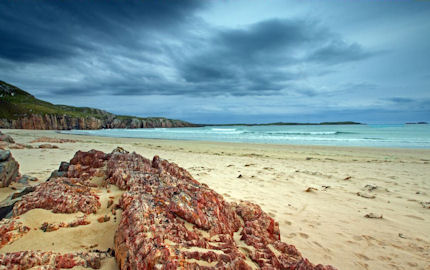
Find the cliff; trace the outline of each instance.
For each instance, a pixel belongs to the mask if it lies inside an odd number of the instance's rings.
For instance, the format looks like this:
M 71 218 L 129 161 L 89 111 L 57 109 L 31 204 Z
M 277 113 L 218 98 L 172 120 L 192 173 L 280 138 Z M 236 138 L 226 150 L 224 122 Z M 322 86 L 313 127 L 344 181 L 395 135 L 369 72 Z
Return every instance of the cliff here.
M 175 127 L 192 127 L 198 125 L 182 121 L 158 117 L 146 118 L 116 115 L 103 110 L 85 107 L 77 107 L 62 105 L 56 105 L 36 98 L 27 92 L 7 83 L 0 81 L 0 128 L 29 129 L 54 130 L 85 129 L 118 128 L 145 128 L 164 127 L 168 128 Z

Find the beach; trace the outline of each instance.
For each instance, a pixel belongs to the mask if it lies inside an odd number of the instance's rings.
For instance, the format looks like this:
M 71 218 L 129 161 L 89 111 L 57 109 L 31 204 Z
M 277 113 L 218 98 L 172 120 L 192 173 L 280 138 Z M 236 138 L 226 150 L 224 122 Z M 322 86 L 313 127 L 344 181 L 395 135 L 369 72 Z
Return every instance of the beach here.
M 130 151 L 134 151 L 150 159 L 155 155 L 175 163 L 189 171 L 196 180 L 209 186 L 229 201 L 247 200 L 258 204 L 279 223 L 282 241 L 296 246 L 303 256 L 316 263 L 330 264 L 340 269 L 430 269 L 430 209 L 423 207 L 422 202 L 430 202 L 430 149 L 410 149 L 258 144 L 125 138 L 115 138 L 79 135 L 61 134 L 54 131 L 24 130 L 1 130 L 12 137 L 16 142 L 36 146 L 42 143 L 29 143 L 35 139 L 42 137 L 72 139 L 78 142 L 54 143 L 59 149 L 11 149 L 13 157 L 20 163 L 20 173 L 38 177 L 39 183 L 47 179 L 53 170 L 57 170 L 61 161 L 69 161 L 78 150 L 85 151 L 93 149 L 109 152 L 118 146 Z M 106 234 L 113 235 L 112 229 L 105 223 L 99 224 L 95 222 L 93 242 L 97 242 L 100 248 L 110 248 Z M 0 251 L 7 252 L 15 248 L 38 248 L 37 233 L 29 234 L 4 247 Z M 81 243 L 69 235 L 64 237 L 64 241 L 56 238 L 55 247 L 61 251 L 79 251 Z M 18 184 L 14 184 L 9 187 L 0 189 L 0 200 L 6 198 Z M 37 218 L 47 219 L 54 214 L 48 211 L 38 211 Z M 115 260 L 111 259 L 102 266 L 106 269 L 116 269 Z M 41 222 L 31 215 L 32 209 L 25 218 L 33 222 Z M 66 240 L 77 241 L 74 245 L 68 244 Z

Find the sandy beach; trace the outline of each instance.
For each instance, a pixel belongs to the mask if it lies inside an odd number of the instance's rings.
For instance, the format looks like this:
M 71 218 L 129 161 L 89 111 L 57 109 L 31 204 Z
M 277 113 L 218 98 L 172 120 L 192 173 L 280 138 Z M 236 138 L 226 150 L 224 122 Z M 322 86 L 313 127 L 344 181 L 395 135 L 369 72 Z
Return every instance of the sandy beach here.
M 53 170 L 57 169 L 61 161 L 69 161 L 77 150 L 87 151 L 93 149 L 109 152 L 118 146 L 150 158 L 156 155 L 175 163 L 189 171 L 195 178 L 221 194 L 229 201 L 247 200 L 258 204 L 279 223 L 282 241 L 297 247 L 303 256 L 316 263 L 330 264 L 340 269 L 430 269 L 430 209 L 424 208 L 421 202 L 430 202 L 430 149 L 406 149 L 273 145 L 206 142 L 96 137 L 60 134 L 53 131 L 23 130 L 1 130 L 11 136 L 19 143 L 36 146 L 42 143 L 29 143 L 40 136 L 78 140 L 74 143 L 54 143 L 60 149 L 11 149 L 13 157 L 20 163 L 20 173 L 38 177 L 38 183 L 47 179 Z M 83 232 L 84 227 L 61 229 L 50 234 L 52 246 L 46 246 L 38 240 L 43 232 L 33 231 L 12 243 L 1 248 L 0 252 L 5 252 L 32 249 L 56 250 L 69 252 L 87 250 L 90 245 L 96 243 L 100 249 L 113 248 L 112 236 L 115 224 L 91 222 L 91 231 Z M 54 214 L 46 210 L 35 209 L 28 212 L 21 218 L 33 228 L 48 220 L 72 220 L 81 214 Z M 9 187 L 0 189 L 0 201 L 6 198 L 20 184 L 14 184 Z M 117 269 L 113 258 L 103 264 L 103 269 Z M 118 199 L 120 194 L 116 189 L 110 195 Z M 101 199 L 103 205 L 108 195 L 104 193 Z M 92 235 L 83 240 L 82 234 Z

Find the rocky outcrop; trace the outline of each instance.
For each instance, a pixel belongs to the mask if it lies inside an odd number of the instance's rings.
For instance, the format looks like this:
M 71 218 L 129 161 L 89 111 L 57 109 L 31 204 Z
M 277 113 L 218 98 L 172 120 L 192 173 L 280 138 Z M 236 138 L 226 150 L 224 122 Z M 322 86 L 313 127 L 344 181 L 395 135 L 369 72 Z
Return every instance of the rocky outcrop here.
M 0 220 L 0 248 L 5 245 L 12 242 L 17 239 L 21 237 L 30 230 L 30 228 L 24 225 L 18 220 L 14 218 L 10 219 L 4 219 Z M 0 266 L 2 265 L 1 258 L 0 256 Z
M 50 130 L 59 130 L 82 129 L 98 129 L 103 128 L 104 124 L 103 120 L 92 117 L 84 118 L 80 118 L 72 117 L 65 115 L 38 115 L 34 114 L 28 116 L 17 118 L 19 119 L 0 119 L 0 128 L 27 129 Z
M 115 185 L 124 191 L 118 203 L 107 205 L 114 211 L 119 208 L 123 210 L 114 239 L 115 258 L 120 269 L 304 269 L 333 270 L 331 266 L 315 265 L 306 260 L 295 247 L 281 241 L 278 223 L 261 209 L 258 205 L 248 202 L 229 203 L 219 194 L 196 180 L 184 169 L 157 156 L 150 160 L 135 153 L 129 153 L 123 149 L 118 148 L 109 154 L 94 150 L 87 152 L 78 151 L 69 163 L 62 163 L 56 175 L 46 182 L 38 186 L 35 191 L 23 196 L 23 199 L 15 204 L 13 211 L 15 220 L 21 214 L 35 208 L 42 208 L 63 213 L 81 212 L 90 215 L 100 208 L 100 199 L 93 191 L 92 187 Z M 39 260 L 33 265 L 34 258 L 54 256 L 56 263 L 66 256 L 67 260 L 78 259 L 83 255 L 70 254 L 18 252 L 0 255 L 0 265 L 18 268 L 24 265 L 38 266 L 47 265 Z M 42 226 L 46 231 L 58 228 L 48 223 Z M 109 216 L 101 216 L 97 222 L 109 222 Z M 6 225 L 5 230 L 11 231 L 15 226 Z M 82 266 L 93 267 L 82 261 Z M 58 267 L 70 264 L 50 265 Z M 99 185 L 92 184 L 95 178 Z
M 3 134 L 0 130 L 0 141 L 8 143 L 15 143 L 15 142 L 11 136 L 9 135 Z
M 78 107 L 63 105 L 57 105 L 38 99 L 29 93 L 17 87 L 0 80 L 0 128 L 27 129 L 50 130 L 91 129 L 91 130 L 105 128 L 134 128 L 173 127 L 190 127 L 195 125 L 187 122 L 157 117 L 153 118 L 144 118 L 116 115 L 103 110 L 86 107 Z
M 26 252 L 17 252 L 2 254 L 0 254 L 0 268 L 5 267 L 4 269 L 68 269 L 76 267 L 98 269 L 101 267 L 101 260 L 107 256 L 107 253 L 101 252 L 82 252 L 61 254 L 57 252 L 28 251 Z
M 56 145 L 48 144 L 42 144 L 38 146 L 38 148 L 43 149 L 56 149 L 60 148 Z
M 39 115 L 34 114 L 29 116 L 21 117 L 17 119 L 0 119 L 0 128 L 21 129 L 53 130 L 69 130 L 73 129 L 84 130 L 93 130 L 105 128 L 153 128 L 158 127 L 162 128 L 185 127 L 197 126 L 187 122 L 162 118 L 116 118 L 116 116 L 109 117 L 105 119 L 101 119 L 93 117 L 82 117 L 78 118 L 65 115 L 51 115 L 53 114 Z
M 7 150 L 0 150 L 0 188 L 9 186 L 11 182 L 16 180 L 19 175 L 19 165 L 12 156 L 11 152 Z
M 229 203 L 220 195 L 206 186 L 198 182 L 185 170 L 156 156 L 152 162 L 134 153 L 132 154 L 113 154 L 108 161 L 108 181 L 128 191 L 123 194 L 119 205 L 124 210 L 121 221 L 115 236 L 115 247 L 117 262 L 121 269 L 174 269 L 179 268 L 192 269 L 335 269 L 329 266 L 314 265 L 300 255 L 294 246 L 281 242 L 278 224 L 257 205 L 249 202 Z
M 58 138 L 44 137 L 40 137 L 38 138 L 33 140 L 29 143 L 47 142 L 48 143 L 75 143 L 79 141 L 75 140 L 69 139 Z
M 74 213 L 80 211 L 87 214 L 91 213 L 95 213 L 100 206 L 99 197 L 82 181 L 71 178 L 70 179 L 64 178 L 56 178 L 39 185 L 34 192 L 32 192 L 24 196 L 21 201 L 16 203 L 13 209 L 14 216 L 17 216 L 35 208 L 41 208 L 51 210 L 54 212 L 65 213 Z

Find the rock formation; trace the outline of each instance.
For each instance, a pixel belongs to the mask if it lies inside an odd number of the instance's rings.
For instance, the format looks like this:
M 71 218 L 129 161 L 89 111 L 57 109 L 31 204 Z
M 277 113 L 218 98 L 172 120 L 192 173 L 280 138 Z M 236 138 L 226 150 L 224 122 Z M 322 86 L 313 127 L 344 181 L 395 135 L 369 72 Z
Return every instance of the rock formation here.
M 27 92 L 7 83 L 0 81 L 0 128 L 27 129 L 50 130 L 91 129 L 91 130 L 105 128 L 145 128 L 164 127 L 168 128 L 173 127 L 185 127 L 198 126 L 184 121 L 163 118 L 161 117 L 145 118 L 116 115 L 103 110 L 92 108 L 67 106 L 65 105 L 55 105 L 36 98 Z
M 75 140 L 69 139 L 58 138 L 44 137 L 40 137 L 38 138 L 33 140 L 29 143 L 47 142 L 45 143 L 75 143 L 79 141 Z
M 112 118 L 100 119 L 93 117 L 72 117 L 65 115 L 44 114 L 46 115 L 31 114 L 33 115 L 21 117 L 17 119 L 0 119 L 0 128 L 23 129 L 52 130 L 72 130 L 70 129 L 92 130 L 106 128 L 149 128 L 160 127 L 164 128 L 179 127 L 191 127 L 196 125 L 186 122 L 173 120 L 162 118 L 149 119 L 139 118 L 116 118 L 114 115 Z
M 15 143 L 15 142 L 11 136 L 9 135 L 3 134 L 0 130 L 0 141 L 2 141 L 8 143 Z
M 19 165 L 12 156 L 11 152 L 7 150 L 0 150 L 0 188 L 3 187 L 8 187 L 11 182 L 16 180 L 19 175 Z
M 31 251 L 29 252 L 17 252 L 4 254 L 0 254 L 0 267 L 3 266 L 8 267 L 4 269 L 45 269 L 49 270 L 60 269 L 69 269 L 78 266 L 95 269 L 99 269 L 101 265 L 100 261 L 107 255 L 99 252 L 85 252 L 61 254 L 56 252 L 51 252 Z
M 39 185 L 35 191 L 23 196 L 22 200 L 15 204 L 13 211 L 14 218 L 34 208 L 42 208 L 63 213 L 81 212 L 91 215 L 100 209 L 99 197 L 93 192 L 94 180 L 101 181 L 107 186 L 115 185 L 124 191 L 117 205 L 107 204 L 114 212 L 118 207 L 123 210 L 121 218 L 113 240 L 117 263 L 120 269 L 291 269 L 336 269 L 330 266 L 314 265 L 304 258 L 296 248 L 281 241 L 278 223 L 262 210 L 258 205 L 248 202 L 229 203 L 220 195 L 204 184 L 199 183 L 184 169 L 157 156 L 150 160 L 135 153 L 129 153 L 120 148 L 109 154 L 94 150 L 87 152 L 78 151 L 69 163 L 62 163 L 59 170 L 46 182 Z M 17 268 L 21 266 L 42 266 L 70 268 L 75 265 L 97 268 L 98 264 L 91 264 L 93 256 L 89 253 L 69 254 L 30 252 L 0 254 L 0 267 Z M 110 222 L 107 216 L 101 216 L 98 222 Z M 50 228 L 50 224 L 45 224 L 44 229 Z

